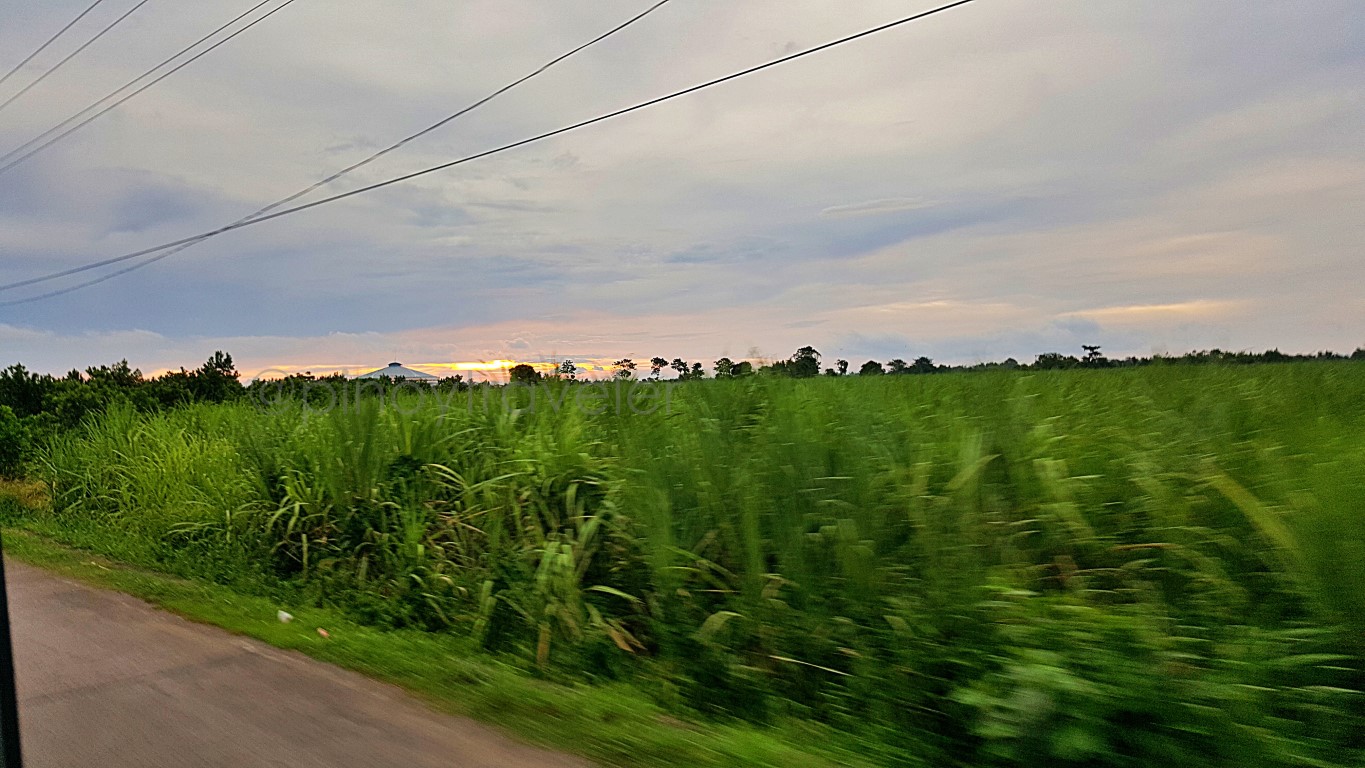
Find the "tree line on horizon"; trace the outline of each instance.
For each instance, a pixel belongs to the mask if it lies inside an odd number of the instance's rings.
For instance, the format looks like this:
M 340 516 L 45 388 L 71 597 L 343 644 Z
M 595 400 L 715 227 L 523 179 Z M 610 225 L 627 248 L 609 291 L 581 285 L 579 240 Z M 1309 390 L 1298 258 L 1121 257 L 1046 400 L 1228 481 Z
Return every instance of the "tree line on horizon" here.
M 143 413 L 194 403 L 217 403 L 252 397 L 262 402 L 290 399 L 311 401 L 335 396 L 335 385 L 356 383 L 341 374 L 315 376 L 308 372 L 242 384 L 231 355 L 218 350 L 201 366 L 148 377 L 124 360 L 114 364 L 71 371 L 61 377 L 32 372 L 19 363 L 0 370 L 0 476 L 13 476 L 34 449 L 58 433 L 78 427 L 89 415 L 103 412 L 111 405 L 119 402 Z M 702 362 L 654 357 L 642 366 L 627 357 L 613 363 L 613 379 L 620 381 L 660 381 L 668 374 L 671 381 L 764 377 L 803 379 L 820 377 L 910 375 L 1006 370 L 1032 371 L 1127 368 L 1154 365 L 1241 365 L 1319 361 L 1365 361 L 1365 347 L 1347 355 L 1326 351 L 1310 354 L 1289 354 L 1274 350 L 1256 353 L 1215 349 L 1170 356 L 1107 358 L 1098 345 L 1085 345 L 1080 356 L 1051 352 L 1038 355 L 1031 365 L 1013 359 L 968 365 L 941 365 L 926 357 L 863 362 L 855 371 L 848 360 L 839 359 L 831 366 L 822 366 L 822 354 L 812 346 L 803 346 L 786 359 L 758 363 L 724 357 L 713 362 L 709 374 Z M 521 385 L 555 382 L 578 382 L 581 371 L 572 360 L 562 360 L 547 374 L 524 362 L 508 369 L 508 382 Z M 495 386 L 495 382 L 475 382 L 456 375 L 440 379 L 435 388 L 446 391 Z M 385 395 L 404 380 L 373 379 L 363 383 L 364 391 Z
M 930 357 L 920 356 L 910 362 L 896 357 L 887 361 L 867 360 L 854 372 L 848 360 L 838 358 L 833 366 L 821 367 L 822 354 L 812 346 L 801 347 L 791 357 L 754 366 L 753 362 L 722 357 L 713 363 L 711 378 L 721 379 L 760 375 L 794 378 L 810 378 L 821 376 L 922 374 L 995 370 L 1054 370 L 1124 368 L 1168 364 L 1220 364 L 1237 365 L 1318 361 L 1365 360 L 1365 348 L 1359 348 L 1349 355 L 1326 351 L 1309 354 L 1290 354 L 1274 349 L 1259 353 L 1226 351 L 1217 349 L 1190 352 L 1179 356 L 1159 355 L 1111 359 L 1104 355 L 1100 345 L 1082 345 L 1083 354 L 1076 356 L 1055 352 L 1041 353 L 1032 364 L 1024 364 L 1011 357 L 1003 361 L 962 365 L 936 364 Z M 660 380 L 666 370 L 675 373 L 673 380 L 695 380 L 708 378 L 703 363 L 676 358 L 670 361 L 663 357 L 652 357 L 648 364 L 649 373 L 639 377 L 644 380 Z M 558 362 L 551 373 L 542 373 L 529 364 L 519 364 L 509 369 L 509 381 L 531 385 L 548 380 L 576 380 L 579 369 L 571 359 Z M 612 363 L 613 379 L 636 379 L 641 366 L 629 357 Z

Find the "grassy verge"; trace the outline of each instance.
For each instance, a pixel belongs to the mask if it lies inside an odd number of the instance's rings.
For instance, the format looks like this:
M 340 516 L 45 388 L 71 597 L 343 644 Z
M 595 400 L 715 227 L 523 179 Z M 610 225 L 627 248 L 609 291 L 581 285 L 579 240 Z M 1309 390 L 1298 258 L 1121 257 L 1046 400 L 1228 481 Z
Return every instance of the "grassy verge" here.
M 606 765 L 645 768 L 655 766 L 797 766 L 872 765 L 847 752 L 828 746 L 829 735 L 805 726 L 771 729 L 684 724 L 666 715 L 641 692 L 629 686 L 569 686 L 539 681 L 513 666 L 472 652 L 459 638 L 415 631 L 383 631 L 358 625 L 327 609 L 288 607 L 296 621 L 286 625 L 275 619 L 278 606 L 268 599 L 240 594 L 221 586 L 185 580 L 117 563 L 12 526 L 3 531 L 6 556 L 97 587 L 125 592 L 191 620 L 213 625 L 398 685 L 422 697 L 439 710 L 487 722 L 532 743 L 577 754 Z M 315 629 L 325 628 L 331 637 L 323 639 Z

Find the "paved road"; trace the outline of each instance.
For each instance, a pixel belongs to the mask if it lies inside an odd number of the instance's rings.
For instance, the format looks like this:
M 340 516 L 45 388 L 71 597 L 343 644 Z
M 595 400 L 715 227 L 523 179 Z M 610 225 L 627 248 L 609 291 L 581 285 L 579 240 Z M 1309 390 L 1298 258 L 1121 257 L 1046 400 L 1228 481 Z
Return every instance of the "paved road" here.
M 437 766 L 467 768 L 583 768 L 586 763 L 521 745 L 482 724 L 437 714 L 397 689 L 304 657 L 176 617 L 128 596 L 94 589 L 7 560 L 23 744 L 28 768 L 254 768 L 260 766 L 299 768 L 424 768 Z

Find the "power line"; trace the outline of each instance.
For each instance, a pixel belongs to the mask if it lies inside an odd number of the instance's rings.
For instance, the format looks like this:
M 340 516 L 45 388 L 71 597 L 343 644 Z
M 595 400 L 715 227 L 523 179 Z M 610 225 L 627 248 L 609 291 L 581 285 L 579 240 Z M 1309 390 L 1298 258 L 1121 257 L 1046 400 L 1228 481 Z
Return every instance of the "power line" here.
M 244 32 L 295 1 L 287 0 L 284 3 L 147 84 L 53 138 L 0 168 L 1 175 L 69 136 L 100 117 L 138 95 Z M 254 6 L 183 49 L 84 109 L 22 145 L 0 157 L 0 162 L 7 161 L 73 122 L 136 84 L 272 1 L 262 0 Z
M 97 119 L 142 93 L 221 46 L 282 10 L 297 0 L 285 0 L 285 2 L 192 57 L 105 108 L 44 143 L 0 167 L 0 176 L 39 153 L 59 142 Z M 264 0 L 234 19 L 180 52 L 176 54 L 103 99 L 42 135 L 47 135 L 125 89 L 197 46 L 271 1 Z M 0 162 L 7 160 L 42 138 L 40 136 L 0 158 Z
M 150 0 L 141 0 L 135 6 L 120 16 L 74 51 L 8 99 L 0 104 L 0 112 L 8 106 L 62 67 L 125 20 Z
M 103 0 L 95 0 L 95 2 L 87 8 L 22 61 L 0 79 L 0 86 L 13 76 L 66 32 L 103 2 Z
M 972 3 L 977 0 L 957 0 L 951 3 L 803 50 L 659 97 L 475 154 L 304 204 L 281 210 L 193 236 L 104 261 L 103 264 L 133 259 L 183 245 L 196 243 L 227 232 L 258 224 L 380 189 L 518 148 L 638 111 L 762 71 Z M 106 276 L 72 287 L 29 298 L 0 303 L 0 307 L 33 302 L 78 290 L 164 259 L 164 254 Z M 0 291 L 33 283 L 31 280 L 0 286 Z
M 659 0 L 648 8 L 602 34 L 562 54 L 467 106 L 377 152 L 290 195 L 262 208 L 239 220 L 230 226 L 241 225 L 302 197 L 438 129 L 484 105 L 501 95 L 547 71 L 556 65 L 626 29 L 668 4 L 672 0 Z M 45 282 L 128 260 L 144 254 L 140 253 L 99 261 L 6 285 L 0 285 L 0 291 Z M 162 254 L 147 262 L 158 261 L 203 241 L 197 239 L 190 242 L 173 245 L 174 250 Z M 109 279 L 130 269 L 106 275 L 99 280 L 79 285 L 82 287 Z
M 309 209 L 380 189 L 534 143 L 669 101 L 842 45 L 971 3 L 976 0 L 957 0 L 951 3 L 785 56 L 718 78 L 628 107 L 469 156 L 311 202 L 241 221 L 197 235 L 102 261 L 89 267 L 103 266 L 144 256 L 180 246 L 191 245 L 227 232 L 301 212 Z M 85 283 L 34 297 L 0 303 L 4 306 L 27 303 L 57 296 L 99 283 L 158 261 L 170 254 L 162 254 L 151 259 Z M 0 286 L 0 292 L 48 279 L 51 275 Z

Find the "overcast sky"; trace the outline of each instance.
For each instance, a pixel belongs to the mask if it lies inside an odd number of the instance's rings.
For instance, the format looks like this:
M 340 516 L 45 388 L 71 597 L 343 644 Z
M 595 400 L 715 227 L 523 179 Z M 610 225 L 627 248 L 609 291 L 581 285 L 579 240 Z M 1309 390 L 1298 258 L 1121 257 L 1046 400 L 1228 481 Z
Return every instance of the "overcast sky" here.
M 1137 2 L 1129 0 L 981 0 L 960 9 L 659 107 L 397 186 L 221 237 L 124 277 L 45 302 L 0 308 L 0 362 L 54 372 L 125 358 L 145 371 L 196 365 L 217 348 L 231 352 L 248 378 L 263 369 L 370 369 L 396 359 L 412 365 L 484 360 L 783 357 L 810 343 L 832 360 L 927 356 L 950 363 L 1018 357 L 1100 343 L 1111 355 L 1209 348 L 1352 351 L 1365 337 L 1365 17 L 1358 0 Z M 0 282 L 10 282 L 184 237 L 231 222 L 440 118 L 644 9 L 648 0 L 302 0 L 0 179 Z M 334 185 L 339 191 L 500 145 L 931 7 L 920 0 L 675 0 L 642 22 L 462 119 Z M 251 0 L 151 0 L 119 28 L 0 114 L 0 153 L 9 151 L 255 3 Z M 89 4 L 87 0 L 0 0 L 0 73 L 10 68 Z M 0 90 L 0 102 L 135 2 L 110 0 Z M 3 301 L 61 286 L 63 282 L 0 293 Z

